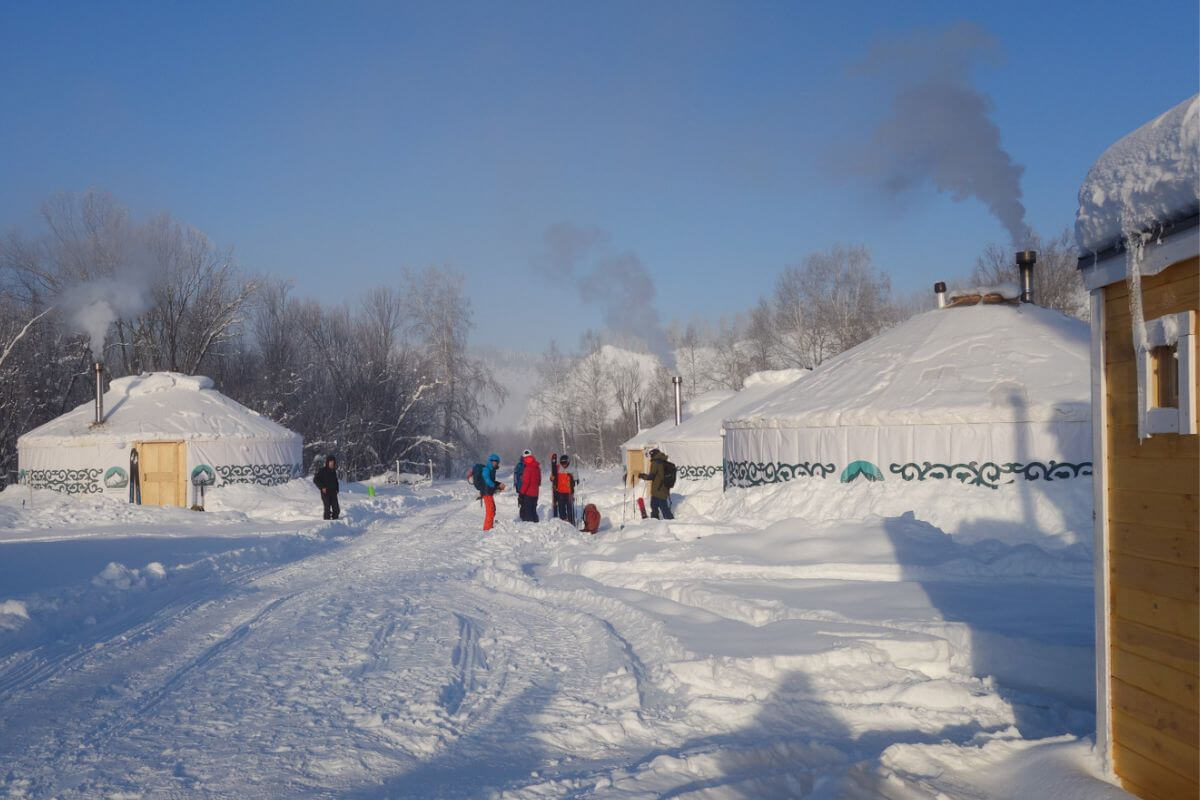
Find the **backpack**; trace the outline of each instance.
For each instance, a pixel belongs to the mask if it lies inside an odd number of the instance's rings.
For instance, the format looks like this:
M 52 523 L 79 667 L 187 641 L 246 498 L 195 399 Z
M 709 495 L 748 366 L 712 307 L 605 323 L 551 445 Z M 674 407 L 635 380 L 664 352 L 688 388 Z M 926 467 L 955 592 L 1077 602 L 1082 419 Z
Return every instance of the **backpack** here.
M 670 489 L 674 487 L 676 482 L 676 465 L 669 461 L 664 460 L 663 465 L 663 476 L 662 481 L 665 488 Z
M 484 482 L 483 476 L 484 466 L 482 463 L 475 463 L 471 469 L 468 478 L 474 487 L 481 493 L 485 491 L 487 487 Z
M 588 503 L 583 511 L 583 531 L 592 534 L 596 534 L 601 522 L 601 515 L 597 508 L 594 504 Z

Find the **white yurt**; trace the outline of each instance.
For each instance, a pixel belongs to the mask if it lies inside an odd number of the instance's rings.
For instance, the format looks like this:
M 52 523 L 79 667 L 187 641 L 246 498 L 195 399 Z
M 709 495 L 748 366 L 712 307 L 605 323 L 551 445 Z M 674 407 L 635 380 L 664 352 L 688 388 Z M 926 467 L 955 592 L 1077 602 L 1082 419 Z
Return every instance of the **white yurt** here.
M 1061 481 L 1091 475 L 1089 328 L 1086 323 L 1034 304 L 1009 302 L 951 306 L 925 312 L 826 362 L 797 383 L 725 421 L 724 454 L 727 486 L 745 487 L 795 480 L 827 485 L 858 480 L 898 482 L 950 480 L 991 488 L 1016 481 Z
M 721 475 L 723 471 L 723 444 L 724 420 L 737 417 L 745 410 L 755 407 L 774 394 L 793 384 L 808 374 L 809 370 L 786 369 L 757 372 L 747 377 L 741 390 L 710 406 L 689 416 L 683 423 L 659 428 L 650 444 L 665 452 L 677 468 L 677 479 L 682 480 L 707 480 Z
M 648 461 L 647 454 L 649 450 L 657 447 L 661 449 L 660 443 L 663 436 L 670 430 L 677 427 L 676 419 L 672 416 L 655 425 L 641 430 L 621 445 L 624 454 L 628 481 L 632 484 L 636 479 L 636 475 L 644 470 Z M 685 423 L 697 414 L 704 413 L 718 404 L 736 395 L 733 390 L 722 390 L 718 389 L 702 393 L 690 399 L 682 400 L 680 408 L 680 417 Z
M 18 438 L 19 477 L 29 485 L 73 494 L 130 493 L 132 475 L 144 504 L 187 506 L 194 485 L 217 486 L 248 483 L 267 485 L 283 483 L 302 474 L 302 437 L 217 392 L 208 377 L 158 372 L 114 379 L 103 396 L 103 422 L 96 424 L 96 403 L 88 402 Z

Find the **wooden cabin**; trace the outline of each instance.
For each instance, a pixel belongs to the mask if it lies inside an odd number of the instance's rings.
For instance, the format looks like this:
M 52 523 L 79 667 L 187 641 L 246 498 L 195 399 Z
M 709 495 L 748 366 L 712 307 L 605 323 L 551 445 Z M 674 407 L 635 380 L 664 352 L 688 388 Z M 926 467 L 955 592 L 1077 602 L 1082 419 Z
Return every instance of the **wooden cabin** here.
M 1091 296 L 1092 379 L 1094 443 L 1097 669 L 1097 740 L 1108 770 L 1126 790 L 1145 800 L 1171 800 L 1200 797 L 1200 674 L 1200 447 L 1196 404 L 1200 389 L 1200 335 L 1196 335 L 1200 305 L 1200 229 L 1195 207 L 1183 209 L 1134 235 L 1119 236 L 1105 246 L 1096 234 L 1077 222 L 1081 273 Z M 1120 186 L 1121 170 L 1138 169 L 1128 158 L 1112 160 L 1106 175 L 1099 161 L 1088 178 Z M 1080 217 L 1092 213 L 1089 223 L 1108 211 L 1081 206 Z M 1085 183 L 1080 198 L 1105 196 Z M 1196 169 L 1194 154 L 1182 172 Z M 1137 218 L 1131 209 L 1124 218 Z

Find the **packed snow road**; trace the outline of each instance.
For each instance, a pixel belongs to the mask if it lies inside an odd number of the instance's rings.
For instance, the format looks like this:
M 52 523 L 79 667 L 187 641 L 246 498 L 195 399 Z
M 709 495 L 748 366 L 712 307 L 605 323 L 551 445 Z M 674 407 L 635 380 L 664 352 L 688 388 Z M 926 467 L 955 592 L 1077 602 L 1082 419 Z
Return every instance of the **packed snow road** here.
M 1077 786 L 1088 798 L 1121 794 L 1092 777 L 1089 731 L 1090 590 L 1080 558 L 1018 546 L 969 547 L 910 517 L 859 523 L 738 522 L 715 507 L 689 521 L 611 526 L 592 539 L 560 524 L 521 525 L 507 521 L 481 535 L 478 507 L 461 487 L 387 491 L 374 500 L 351 494 L 341 523 L 307 522 L 312 489 L 294 484 L 276 492 L 254 517 L 227 511 L 204 515 L 97 505 L 91 525 L 73 518 L 74 538 L 64 535 L 69 505 L 42 499 L 42 510 L 17 512 L 10 496 L 0 552 L 18 553 L 0 571 L 0 794 L 9 797 L 915 797 L 1026 797 L 1033 786 Z M 68 566 L 76 546 L 130 514 L 159 535 L 140 539 L 151 554 L 171 537 L 174 561 L 93 564 L 92 579 L 13 596 L 2 581 L 33 570 L 32 558 Z M 595 497 L 619 511 L 620 492 L 611 488 Z M 114 552 L 137 552 L 124 539 Z M 182 560 L 191 541 L 197 558 Z

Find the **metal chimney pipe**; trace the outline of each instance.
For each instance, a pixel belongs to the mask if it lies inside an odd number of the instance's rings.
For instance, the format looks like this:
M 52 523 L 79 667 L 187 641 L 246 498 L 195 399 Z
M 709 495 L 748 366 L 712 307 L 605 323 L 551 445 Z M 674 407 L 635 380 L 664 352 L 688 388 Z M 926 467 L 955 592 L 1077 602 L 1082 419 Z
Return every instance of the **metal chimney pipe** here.
M 642 429 L 641 403 L 641 399 L 635 399 L 634 403 L 635 421 L 636 429 L 639 433 Z
M 103 392 L 103 364 L 98 360 L 94 362 L 95 382 L 95 417 L 94 424 L 98 425 L 104 423 Z
M 946 292 L 947 288 L 945 282 L 938 282 L 934 284 L 934 290 L 938 309 L 946 307 Z
M 674 397 L 675 425 L 680 425 L 682 422 L 682 378 L 677 376 L 673 376 L 672 381 L 674 388 Z
M 1036 262 L 1036 252 L 1031 250 L 1016 252 L 1016 261 L 1020 274 L 1021 291 L 1020 301 L 1024 303 L 1034 303 L 1034 296 L 1032 278 L 1033 269 Z

